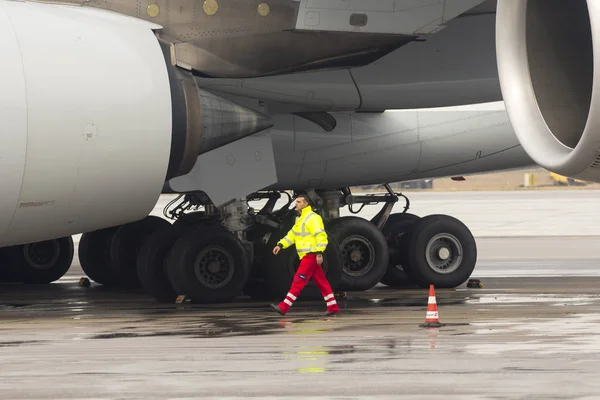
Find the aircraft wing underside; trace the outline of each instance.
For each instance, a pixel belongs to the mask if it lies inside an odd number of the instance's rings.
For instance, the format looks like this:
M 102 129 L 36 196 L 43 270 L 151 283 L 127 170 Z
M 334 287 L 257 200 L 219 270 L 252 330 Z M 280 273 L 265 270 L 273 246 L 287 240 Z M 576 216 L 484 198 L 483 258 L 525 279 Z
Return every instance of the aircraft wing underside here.
M 202 76 L 228 78 L 239 77 L 253 77 L 330 68 L 347 68 L 365 65 L 418 38 L 431 35 L 445 27 L 447 23 L 466 12 L 475 13 L 494 11 L 494 1 L 484 0 L 276 0 L 269 1 L 215 0 L 175 0 L 148 2 L 141 5 L 139 1 L 127 0 L 64 0 L 58 2 L 106 9 L 162 25 L 159 35 L 172 43 L 177 65 Z

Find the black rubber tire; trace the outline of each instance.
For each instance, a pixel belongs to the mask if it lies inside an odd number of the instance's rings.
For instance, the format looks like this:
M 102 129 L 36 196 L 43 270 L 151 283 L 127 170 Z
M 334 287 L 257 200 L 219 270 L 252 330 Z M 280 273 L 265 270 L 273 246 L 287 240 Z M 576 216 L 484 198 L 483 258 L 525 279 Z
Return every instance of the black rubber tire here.
M 242 292 L 254 300 L 261 301 L 265 301 L 277 298 L 272 292 L 265 276 L 250 276 L 247 281 Z
M 71 236 L 62 238 L 10 247 L 3 249 L 3 267 L 6 274 L 11 280 L 31 284 L 47 284 L 55 281 L 64 276 L 71 266 L 74 256 L 74 244 Z M 43 261 L 47 264 L 45 268 L 42 265 Z
M 419 286 L 426 288 L 433 284 L 436 288 L 455 288 L 467 281 L 475 268 L 477 257 L 477 249 L 475 240 L 469 229 L 460 221 L 455 218 L 444 215 L 431 215 L 421 219 L 415 226 L 411 236 L 408 255 L 409 262 L 406 266 L 406 271 Z M 429 241 L 439 234 L 450 234 L 458 241 L 462 248 L 462 260 L 454 272 L 446 274 L 439 273 L 429 267 L 426 256 L 426 251 Z
M 300 264 L 300 260 L 296 251 L 295 245 L 280 251 L 278 255 L 269 254 L 267 258 L 266 280 L 267 286 L 274 297 L 281 300 L 286 296 L 292 284 L 294 276 Z M 329 231 L 327 231 L 329 243 L 323 255 L 323 263 L 321 266 L 333 291 L 338 288 L 342 277 L 342 271 L 341 254 L 339 248 L 339 244 Z M 312 277 L 298 297 L 297 301 L 324 299 Z M 271 250 L 275 246 L 277 241 L 286 234 L 279 231 L 278 235 L 273 235 Z
M 254 249 L 254 258 L 252 262 L 250 275 L 243 289 L 243 293 L 255 300 L 262 301 L 270 300 L 276 298 L 276 294 L 272 291 L 267 281 L 266 271 L 269 258 L 269 255 L 273 256 L 271 252 L 276 243 L 276 239 L 272 239 L 267 245 L 255 242 Z M 269 245 L 273 245 L 270 248 Z
M 20 276 L 18 266 L 15 266 L 12 260 L 12 255 L 14 251 L 11 247 L 6 247 L 4 248 L 0 248 L 0 282 L 5 283 L 23 283 L 22 277 Z
M 159 302 L 170 303 L 174 303 L 178 295 L 171 282 L 167 270 L 167 258 L 174 245 L 181 236 L 186 231 L 186 227 L 177 227 L 170 225 L 158 229 L 151 234 L 147 236 L 138 253 L 137 260 L 137 272 L 141 286 L 145 293 L 153 297 Z
M 359 217 L 347 216 L 332 221 L 328 228 L 336 239 L 340 245 L 342 257 L 342 274 L 340 284 L 338 288 L 345 291 L 362 291 L 370 289 L 377 285 L 387 271 L 389 256 L 389 250 L 384 235 L 374 224 L 369 221 Z M 367 248 L 364 242 L 360 244 L 361 248 L 368 252 L 368 257 L 372 260 L 372 264 L 369 270 L 363 274 L 356 276 L 348 274 L 349 267 L 346 266 L 351 262 L 348 247 L 352 242 L 343 243 L 353 236 L 370 244 L 372 250 Z
M 120 280 L 121 284 L 130 287 L 140 287 L 137 268 L 137 256 L 142 245 L 150 234 L 160 229 L 168 227 L 171 225 L 167 220 L 154 216 L 148 216 L 141 220 L 120 226 L 112 237 L 109 254 L 110 254 L 110 264 Z
M 7 267 L 6 264 L 6 248 L 0 248 L 0 282 L 5 283 L 14 281 L 13 280 Z
M 246 253 L 240 241 L 230 233 L 223 230 L 217 230 L 207 231 L 202 228 L 189 229 L 182 237 L 177 240 L 167 260 L 167 270 L 172 284 L 177 293 L 189 297 L 193 303 L 218 303 L 229 302 L 242 293 L 243 288 L 250 274 L 250 264 Z M 230 258 L 229 262 L 234 265 L 229 268 L 233 268 L 231 276 L 223 287 L 211 288 L 198 279 L 195 272 L 195 261 L 202 251 L 213 246 L 218 247 L 219 255 Z
M 111 266 L 110 255 L 110 245 L 112 237 L 119 227 L 112 227 L 105 229 L 84 233 L 80 240 L 78 250 L 78 255 L 81 267 L 83 271 L 89 278 L 97 283 L 108 286 L 118 285 L 120 281 L 118 276 Z
M 413 214 L 407 213 L 391 214 L 382 230 L 388 244 L 389 254 L 389 260 L 387 270 L 380 282 L 391 287 L 412 287 L 416 286 L 413 280 L 404 270 L 403 266 L 408 263 L 408 253 L 410 241 L 410 237 L 415 226 L 421 218 Z

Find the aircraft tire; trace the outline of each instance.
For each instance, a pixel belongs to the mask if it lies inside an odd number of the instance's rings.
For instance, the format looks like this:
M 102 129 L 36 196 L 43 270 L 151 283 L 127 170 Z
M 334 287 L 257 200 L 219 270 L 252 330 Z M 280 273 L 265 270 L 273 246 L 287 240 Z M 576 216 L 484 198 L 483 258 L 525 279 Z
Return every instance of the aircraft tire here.
M 174 303 L 178 295 L 170 281 L 169 275 L 167 272 L 167 258 L 174 245 L 185 230 L 185 227 L 166 226 L 158 229 L 146 237 L 137 255 L 137 270 L 139 279 L 141 286 L 145 293 L 153 297 L 159 302 L 170 303 Z
M 177 240 L 167 259 L 167 270 L 172 284 L 178 294 L 187 296 L 195 303 L 219 303 L 231 301 L 241 293 L 250 273 L 250 264 L 246 252 L 238 239 L 229 232 L 219 229 L 207 230 L 200 227 L 188 230 Z
M 407 274 L 402 267 L 408 263 L 408 253 L 410 241 L 410 236 L 416 224 L 421 218 L 413 214 L 406 213 L 391 214 L 382 230 L 388 244 L 389 252 L 389 259 L 387 271 L 380 282 L 391 287 L 414 287 L 415 283 Z
M 265 277 L 261 276 L 250 276 L 243 289 L 243 293 L 245 294 L 254 300 L 261 301 L 265 301 L 270 300 L 275 298 L 270 289 L 267 281 Z
M 137 268 L 137 256 L 142 245 L 150 234 L 162 228 L 172 226 L 169 222 L 161 218 L 154 216 L 148 216 L 142 220 L 126 224 L 120 226 L 112 237 L 110 247 L 110 264 L 119 278 L 121 283 L 130 287 L 140 287 Z
M 267 260 L 266 281 L 269 288 L 274 297 L 281 299 L 285 298 L 292 284 L 294 276 L 300 264 L 300 260 L 297 254 L 295 245 L 282 250 L 277 254 L 268 253 Z M 328 230 L 329 243 L 323 255 L 323 263 L 321 266 L 333 291 L 338 288 L 342 277 L 342 259 L 339 244 Z M 298 297 L 298 300 L 316 300 L 323 299 L 322 295 L 312 278 L 306 285 Z M 278 240 L 285 235 L 286 232 L 281 231 L 272 238 L 270 249 L 274 248 Z
M 431 215 L 421 219 L 414 228 L 409 245 L 408 260 L 406 267 L 407 274 L 420 286 L 426 288 L 431 284 L 438 288 L 454 288 L 467 281 L 475 267 L 477 256 L 477 249 L 475 239 L 467 227 L 460 221 L 455 218 L 445 215 Z
M 97 283 L 108 286 L 119 285 L 119 277 L 111 266 L 110 255 L 110 246 L 111 240 L 118 227 L 112 227 L 105 229 L 84 233 L 80 240 L 78 250 L 78 255 L 81 267 L 83 271 L 89 278 Z
M 378 284 L 388 269 L 389 251 L 385 237 L 381 231 L 371 222 L 359 217 L 348 216 L 333 220 L 328 228 L 339 243 L 342 257 L 342 274 L 338 289 L 348 291 L 361 291 L 370 289 Z
M 275 298 L 276 294 L 272 291 L 267 279 L 266 272 L 266 268 L 272 248 L 269 248 L 269 244 L 276 245 L 273 243 L 268 243 L 267 245 L 260 243 L 255 243 L 254 252 L 254 258 L 252 262 L 250 275 L 243 289 L 243 293 L 250 297 L 254 300 L 263 301 L 269 300 Z
M 64 276 L 71 266 L 74 256 L 74 246 L 72 236 L 57 239 L 15 246 L 3 249 L 3 265 L 8 277 L 13 281 L 17 281 L 32 284 L 47 284 L 55 281 Z

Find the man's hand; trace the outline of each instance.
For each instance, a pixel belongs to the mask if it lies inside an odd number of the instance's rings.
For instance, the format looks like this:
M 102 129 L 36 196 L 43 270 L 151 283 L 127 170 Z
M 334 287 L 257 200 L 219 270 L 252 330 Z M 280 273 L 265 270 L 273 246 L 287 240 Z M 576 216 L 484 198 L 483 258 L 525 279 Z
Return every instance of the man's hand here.
M 276 255 L 280 252 L 281 248 L 278 244 L 277 246 L 275 246 L 273 250 L 273 254 Z
M 320 254 L 318 254 L 316 258 L 316 261 L 318 265 L 321 265 L 323 262 L 323 256 Z

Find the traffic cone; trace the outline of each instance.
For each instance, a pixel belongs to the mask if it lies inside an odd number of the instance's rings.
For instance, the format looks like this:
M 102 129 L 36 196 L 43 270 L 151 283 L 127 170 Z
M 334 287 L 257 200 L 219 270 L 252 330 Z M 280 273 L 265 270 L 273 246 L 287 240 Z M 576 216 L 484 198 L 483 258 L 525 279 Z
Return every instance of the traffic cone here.
M 421 327 L 430 328 L 438 328 L 444 326 L 444 325 L 440 323 L 435 294 L 434 286 L 430 285 L 429 293 L 428 304 L 425 323 L 420 325 Z

